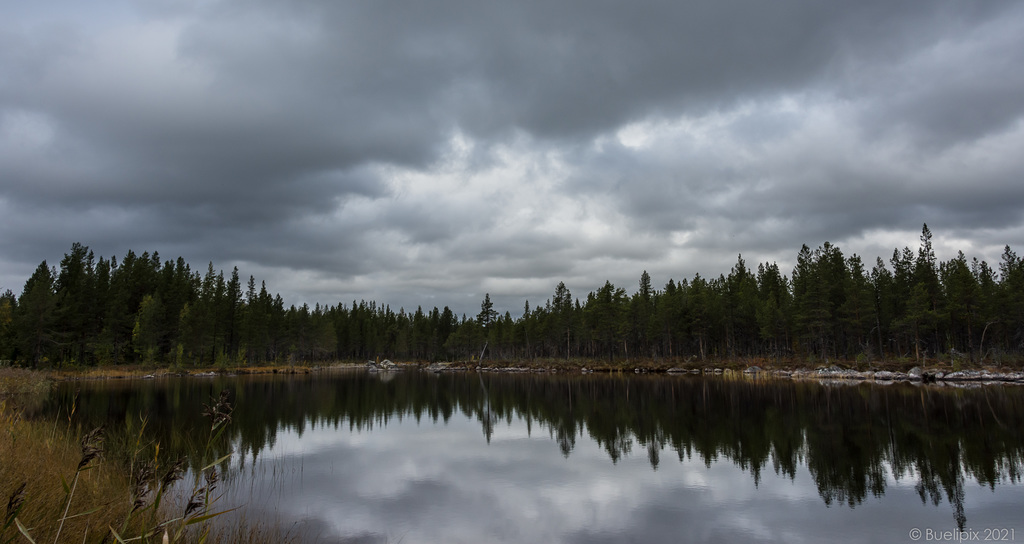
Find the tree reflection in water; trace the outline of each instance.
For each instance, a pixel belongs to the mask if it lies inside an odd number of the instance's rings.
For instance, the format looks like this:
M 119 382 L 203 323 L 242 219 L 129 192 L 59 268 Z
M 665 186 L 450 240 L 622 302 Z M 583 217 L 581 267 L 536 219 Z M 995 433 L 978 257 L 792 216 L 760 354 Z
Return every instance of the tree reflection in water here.
M 613 464 L 633 452 L 635 445 L 646 454 L 654 471 L 659 468 L 664 450 L 675 452 L 681 460 L 697 457 L 708 466 L 726 459 L 749 473 L 757 485 L 765 468 L 793 479 L 799 466 L 806 465 L 825 504 L 859 505 L 869 495 L 882 496 L 888 479 L 917 479 L 915 488 L 922 501 L 951 503 L 958 527 L 964 528 L 964 484 L 968 478 L 993 489 L 998 484 L 1019 484 L 1024 446 L 1024 388 L 1009 386 L 958 388 L 906 384 L 826 383 L 740 378 L 707 378 L 688 376 L 486 374 L 408 372 L 372 374 L 356 370 L 295 377 L 258 376 L 229 378 L 141 380 L 67 384 L 54 395 L 46 409 L 51 415 L 78 394 L 78 415 L 89 422 L 137 420 L 143 414 L 162 450 L 173 456 L 186 452 L 203 437 L 202 403 L 227 388 L 237 409 L 221 450 L 233 449 L 253 464 L 281 430 L 303 431 L 322 426 L 364 431 L 406 418 L 447 422 L 457 411 L 479 422 L 487 441 L 501 420 L 523 419 L 531 432 L 547 431 L 565 457 L 571 457 L 577 437 L 586 433 L 605 450 Z

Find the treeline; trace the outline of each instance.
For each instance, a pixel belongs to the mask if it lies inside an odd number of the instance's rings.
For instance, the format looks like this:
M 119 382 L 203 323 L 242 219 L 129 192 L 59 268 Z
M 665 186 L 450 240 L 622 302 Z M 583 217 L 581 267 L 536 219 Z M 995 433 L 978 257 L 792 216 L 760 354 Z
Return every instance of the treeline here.
M 668 281 L 662 289 L 655 289 L 645 271 L 634 294 L 609 282 L 580 300 L 560 282 L 549 300 L 532 308 L 527 300 L 521 316 L 497 313 L 487 294 L 477 316 L 458 316 L 448 308 L 408 312 L 365 301 L 329 306 L 288 306 L 251 277 L 243 284 L 236 267 L 228 276 L 209 265 L 203 275 L 181 259 L 162 262 L 157 253 L 98 260 L 87 247 L 75 243 L 56 268 L 41 262 L 18 297 L 10 289 L 0 296 L 0 359 L 30 366 L 67 364 L 96 365 L 142 362 L 199 366 L 388 358 L 403 360 L 465 360 L 483 353 L 492 359 L 581 358 L 606 359 L 639 358 L 698 359 L 748 357 L 813 360 L 946 359 L 956 365 L 1020 359 L 1024 345 L 1024 261 L 1007 246 L 996 269 L 961 252 L 950 261 L 938 262 L 925 224 L 916 252 L 908 247 L 893 252 L 888 264 L 879 257 L 870 269 L 857 255 L 845 256 L 837 246 L 826 243 L 816 249 L 801 247 L 795 269 L 787 277 L 774 262 L 748 267 L 741 256 L 727 275 Z

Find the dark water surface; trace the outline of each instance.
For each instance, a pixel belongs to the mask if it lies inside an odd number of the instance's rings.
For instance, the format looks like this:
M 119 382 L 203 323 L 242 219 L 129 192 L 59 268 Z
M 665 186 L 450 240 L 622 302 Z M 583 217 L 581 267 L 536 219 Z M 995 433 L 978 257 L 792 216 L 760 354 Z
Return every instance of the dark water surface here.
M 247 518 L 274 522 L 309 541 L 433 543 L 448 542 L 919 542 L 1024 541 L 1024 386 L 961 387 L 907 385 L 833 384 L 769 380 L 630 375 L 511 375 L 505 374 L 337 371 L 313 375 L 191 378 L 65 383 L 50 402 L 49 411 L 66 410 L 77 394 L 76 418 L 119 426 L 147 418 L 146 434 L 171 456 L 202 444 L 210 428 L 201 411 L 221 390 L 228 390 L 236 411 L 219 451 L 234 451 L 220 489 L 226 493 L 217 507 L 244 505 Z

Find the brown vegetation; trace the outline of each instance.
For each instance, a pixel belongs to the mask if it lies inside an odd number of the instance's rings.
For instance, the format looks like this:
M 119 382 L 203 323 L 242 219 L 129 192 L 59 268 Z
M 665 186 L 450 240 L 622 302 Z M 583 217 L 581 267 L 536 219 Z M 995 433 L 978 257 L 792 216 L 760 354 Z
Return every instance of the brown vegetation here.
M 219 474 L 213 465 L 207 466 L 192 488 L 173 494 L 172 487 L 181 477 L 185 459 L 164 462 L 158 457 L 159 445 L 147 443 L 141 432 L 134 438 L 124 431 L 99 428 L 86 431 L 75 420 L 75 406 L 69 406 L 53 420 L 26 419 L 14 402 L 25 403 L 29 393 L 47 392 L 49 380 L 42 373 L 0 368 L 0 466 L 0 543 L 19 542 L 111 542 L 118 541 L 165 542 L 279 542 L 290 540 L 285 530 L 244 522 L 215 526 L 210 522 L 222 512 L 214 507 Z M 230 421 L 230 407 L 223 397 L 209 407 L 215 432 Z
M 103 462 L 101 433 L 85 433 L 64 421 L 30 421 L 22 419 L 18 412 L 3 407 L 0 423 L 0 497 L 8 502 L 4 515 L 4 532 L 0 534 L 0 541 L 6 542 L 20 531 L 28 532 L 37 542 L 67 541 L 71 542 L 98 541 L 110 532 L 108 528 L 123 526 L 131 508 L 129 484 L 119 467 Z

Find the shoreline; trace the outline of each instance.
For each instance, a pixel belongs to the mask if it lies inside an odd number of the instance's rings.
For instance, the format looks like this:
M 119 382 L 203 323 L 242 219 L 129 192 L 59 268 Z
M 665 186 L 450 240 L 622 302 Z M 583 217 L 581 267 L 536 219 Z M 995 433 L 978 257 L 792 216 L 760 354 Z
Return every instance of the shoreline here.
M 1001 368 L 980 368 L 964 370 L 954 370 L 943 364 L 926 367 L 917 366 L 904 370 L 891 369 L 894 365 L 889 363 L 888 368 L 863 370 L 835 365 L 812 367 L 805 365 L 759 365 L 740 360 L 722 361 L 708 365 L 687 364 L 670 366 L 660 361 L 622 361 L 614 365 L 603 362 L 580 360 L 505 361 L 415 362 L 394 362 L 386 359 L 382 361 L 336 362 L 332 364 L 182 369 L 169 367 L 114 367 L 75 369 L 12 369 L 19 373 L 30 373 L 54 381 L 102 380 L 111 379 L 151 379 L 169 377 L 202 377 L 275 374 L 303 375 L 341 369 L 381 372 L 416 370 L 438 373 L 447 372 L 471 372 L 555 374 L 624 374 L 719 376 L 826 381 L 861 382 L 885 384 L 899 382 L 947 384 L 1024 384 L 1024 371 Z
M 763 368 L 753 365 L 741 370 L 721 366 L 701 367 L 675 367 L 651 369 L 640 366 L 632 368 L 590 368 L 580 365 L 573 368 L 500 365 L 477 365 L 462 363 L 433 363 L 426 365 L 415 363 L 393 363 L 387 360 L 380 363 L 369 361 L 364 365 L 371 372 L 399 371 L 414 368 L 437 373 L 450 372 L 541 373 L 563 374 L 568 373 L 590 374 L 595 373 L 622 373 L 712 376 L 740 376 L 754 378 L 762 377 L 782 379 L 828 381 L 870 382 L 883 384 L 901 382 L 948 384 L 1024 384 L 1024 371 L 992 371 L 988 369 L 949 371 L 915 367 L 906 372 L 885 370 L 872 370 L 862 371 L 835 366 L 811 368 Z

